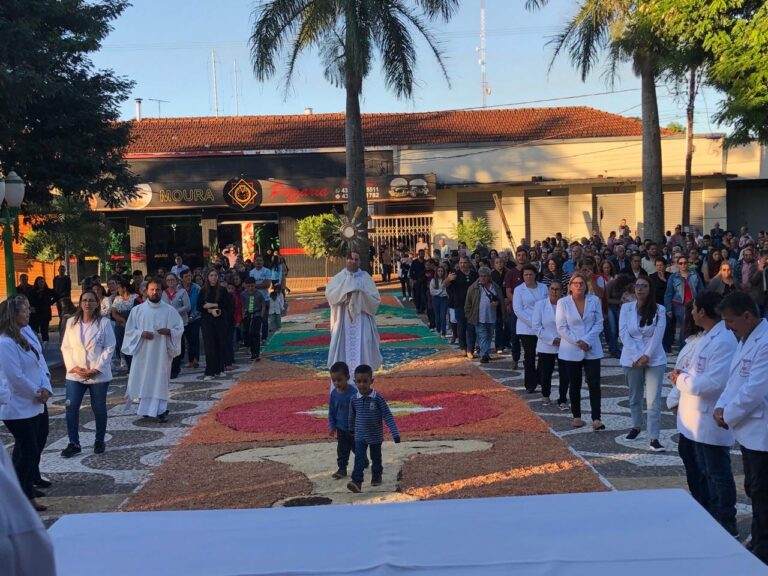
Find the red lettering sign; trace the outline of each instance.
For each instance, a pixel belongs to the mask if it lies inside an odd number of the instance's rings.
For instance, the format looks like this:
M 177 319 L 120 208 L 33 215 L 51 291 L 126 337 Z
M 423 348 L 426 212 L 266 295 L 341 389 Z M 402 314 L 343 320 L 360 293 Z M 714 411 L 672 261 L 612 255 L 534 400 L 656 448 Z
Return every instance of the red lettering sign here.
M 270 199 L 287 203 L 291 203 L 311 199 L 325 199 L 329 197 L 329 192 L 327 187 L 319 187 L 295 188 L 283 183 L 277 182 L 272 182 L 270 192 Z

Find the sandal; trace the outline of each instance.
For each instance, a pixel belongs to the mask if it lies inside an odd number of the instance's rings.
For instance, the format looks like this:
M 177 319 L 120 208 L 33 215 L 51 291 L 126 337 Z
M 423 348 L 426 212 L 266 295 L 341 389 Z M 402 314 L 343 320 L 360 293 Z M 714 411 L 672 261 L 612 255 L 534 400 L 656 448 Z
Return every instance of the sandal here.
M 574 418 L 572 424 L 574 428 L 580 428 L 585 426 L 587 424 L 580 418 Z
M 592 423 L 593 430 L 596 431 L 605 430 L 606 428 L 604 424 L 599 420 L 593 420 Z

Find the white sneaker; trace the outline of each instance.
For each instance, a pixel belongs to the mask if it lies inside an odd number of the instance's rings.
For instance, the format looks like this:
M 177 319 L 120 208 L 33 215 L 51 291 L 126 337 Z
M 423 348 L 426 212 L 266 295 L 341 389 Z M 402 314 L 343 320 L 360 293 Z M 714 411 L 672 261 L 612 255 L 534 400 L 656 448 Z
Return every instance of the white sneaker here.
M 207 375 L 209 376 L 204 376 L 203 381 L 210 381 L 215 380 L 215 376 Z
M 408 298 L 409 301 L 413 301 L 413 298 L 411 297 Z

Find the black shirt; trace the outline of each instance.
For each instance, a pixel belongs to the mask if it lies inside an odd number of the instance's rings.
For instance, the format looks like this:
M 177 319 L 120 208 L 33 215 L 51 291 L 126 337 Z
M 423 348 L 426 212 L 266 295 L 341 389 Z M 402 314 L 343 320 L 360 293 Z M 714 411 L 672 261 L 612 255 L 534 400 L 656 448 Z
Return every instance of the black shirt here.
M 653 274 L 649 275 L 649 279 L 653 288 L 655 292 L 656 300 L 657 304 L 664 305 L 665 294 L 669 275 L 668 273 L 664 279 L 659 278 L 658 272 L 654 272 Z
M 424 280 L 426 275 L 425 260 L 421 260 L 417 258 L 412 263 L 410 269 L 410 278 L 418 282 Z
M 468 287 L 478 279 L 478 275 L 476 271 L 472 270 L 466 275 L 457 269 L 456 274 L 456 278 L 452 284 L 447 289 L 453 293 L 453 298 L 454 308 L 464 308 Z

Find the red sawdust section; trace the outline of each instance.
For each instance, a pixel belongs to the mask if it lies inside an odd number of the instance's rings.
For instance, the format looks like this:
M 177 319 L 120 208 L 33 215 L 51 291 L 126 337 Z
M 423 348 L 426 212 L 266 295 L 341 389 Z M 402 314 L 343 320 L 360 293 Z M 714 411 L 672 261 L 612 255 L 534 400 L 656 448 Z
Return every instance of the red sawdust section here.
M 302 298 L 301 300 L 289 298 L 289 314 L 296 315 L 305 314 L 328 306 L 327 301 L 322 295 L 320 297 L 308 299 Z
M 153 474 L 141 491 L 131 496 L 122 511 L 146 511 L 270 507 L 275 502 L 286 497 L 311 494 L 312 485 L 304 475 L 291 469 L 288 465 L 274 462 L 251 462 L 223 463 L 215 460 L 218 456 L 252 447 L 249 443 L 211 446 L 177 446 L 163 463 Z
M 400 490 L 420 499 L 438 499 L 484 497 L 512 495 L 516 496 L 544 494 L 607 491 L 606 487 L 586 464 L 569 451 L 565 443 L 549 433 L 515 432 L 499 437 L 491 449 L 483 452 L 441 454 L 417 456 L 407 460 L 401 471 Z
M 490 398 L 500 415 L 493 418 L 459 426 L 440 427 L 408 434 L 408 438 L 495 437 L 500 434 L 516 431 L 548 431 L 548 426 L 530 410 L 525 401 L 505 389 L 483 373 L 470 376 L 420 378 L 381 376 L 376 379 L 375 386 L 386 398 L 388 393 L 409 391 L 428 392 L 461 392 L 477 394 Z M 228 408 L 243 404 L 273 399 L 298 398 L 315 395 L 324 396 L 329 393 L 329 382 L 325 380 L 281 380 L 253 383 L 244 378 L 239 384 L 232 388 L 212 410 L 201 418 L 191 432 L 182 440 L 182 444 L 211 444 L 253 441 L 278 441 L 319 440 L 325 437 L 327 433 L 308 430 L 293 433 L 279 432 L 244 432 L 232 429 L 217 420 L 217 415 Z

